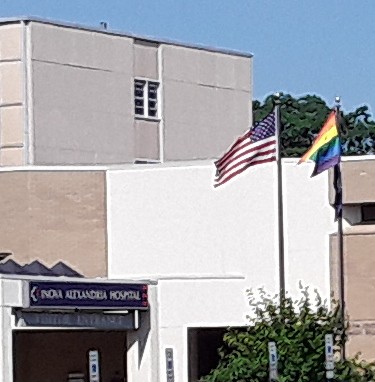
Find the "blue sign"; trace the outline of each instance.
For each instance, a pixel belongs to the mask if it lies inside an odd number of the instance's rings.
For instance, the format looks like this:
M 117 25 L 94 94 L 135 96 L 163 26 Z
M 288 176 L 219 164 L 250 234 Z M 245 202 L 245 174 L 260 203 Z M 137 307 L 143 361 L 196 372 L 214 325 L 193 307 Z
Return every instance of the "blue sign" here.
M 39 282 L 29 281 L 29 307 L 72 308 L 95 309 L 147 309 L 148 305 L 147 284 L 123 284 L 101 283 L 51 282 Z

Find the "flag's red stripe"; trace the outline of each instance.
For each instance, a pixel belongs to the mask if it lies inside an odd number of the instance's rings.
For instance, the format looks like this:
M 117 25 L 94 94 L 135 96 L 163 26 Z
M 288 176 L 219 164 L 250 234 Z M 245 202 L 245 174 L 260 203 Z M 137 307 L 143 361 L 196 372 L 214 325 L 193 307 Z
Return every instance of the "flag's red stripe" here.
M 215 165 L 221 165 L 227 158 L 231 156 L 236 152 L 238 151 L 243 147 L 250 144 L 251 142 L 249 138 L 249 132 L 243 136 L 239 138 L 238 139 L 227 152 L 222 158 L 218 159 L 215 163 Z M 248 137 L 248 142 L 244 142 L 246 143 L 243 145 L 241 145 L 245 139 L 247 139 Z
M 266 159 L 252 162 L 242 168 L 234 173 L 223 181 L 221 183 L 214 185 L 215 188 L 220 186 L 224 184 L 237 175 L 238 175 L 244 171 L 248 168 L 255 165 L 275 161 L 276 159 L 276 157 L 272 157 Z
M 221 171 L 219 176 L 217 180 L 219 181 L 227 174 L 237 167 L 245 163 L 247 163 L 251 162 L 257 157 L 266 155 L 274 153 L 276 153 L 276 147 L 272 149 L 259 151 L 250 157 L 248 157 L 238 162 L 231 166 L 229 166 L 222 171 Z
M 220 172 L 223 168 L 224 168 L 231 165 L 232 162 L 237 160 L 243 156 L 244 156 L 254 151 L 263 149 L 264 148 L 271 145 L 276 144 L 276 140 L 272 140 L 272 141 L 267 142 L 259 145 L 248 150 L 247 150 L 239 155 L 232 158 L 228 158 L 228 160 L 224 163 L 218 166 L 217 167 Z
M 262 157 L 270 154 L 274 154 L 276 151 L 276 149 L 269 149 L 271 150 L 266 150 L 258 153 L 249 158 L 244 159 L 239 162 L 238 162 L 233 166 L 228 169 L 223 170 L 225 171 L 220 172 L 216 178 L 216 180 L 220 180 L 237 168 L 242 166 L 243 164 L 250 163 L 256 160 L 256 158 Z
M 239 168 L 245 164 L 245 165 L 248 163 L 257 162 L 259 157 L 263 157 L 267 155 L 274 154 L 276 150 L 277 149 L 275 149 L 271 150 L 263 151 L 251 157 L 251 159 L 245 159 L 239 162 L 234 166 L 233 166 L 228 170 L 225 171 L 221 173 L 216 177 L 215 181 L 220 181 L 227 176 L 232 173 L 238 168 Z
M 225 166 L 225 163 L 232 158 L 235 154 L 244 149 L 248 146 L 251 146 L 252 144 L 252 143 L 249 138 L 249 140 L 248 141 L 234 149 L 231 152 L 227 154 L 225 158 L 223 158 L 215 163 L 215 164 L 217 167 L 221 167 Z
M 219 166 L 217 166 L 218 170 L 220 171 L 231 164 L 231 163 L 252 152 L 261 150 L 269 146 L 276 144 L 276 141 L 274 140 L 255 146 L 254 148 L 254 144 L 249 145 L 252 146 L 250 149 L 245 151 L 238 155 L 231 158 L 228 158 L 226 162 Z

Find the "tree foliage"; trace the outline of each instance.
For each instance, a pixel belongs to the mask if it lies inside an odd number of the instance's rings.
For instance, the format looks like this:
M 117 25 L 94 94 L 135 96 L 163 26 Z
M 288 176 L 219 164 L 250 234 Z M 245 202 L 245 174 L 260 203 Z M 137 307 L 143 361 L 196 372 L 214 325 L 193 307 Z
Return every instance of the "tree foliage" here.
M 340 308 L 338 302 L 333 302 L 333 309 L 328 309 L 326 304 L 315 290 L 315 300 L 311 299 L 307 288 L 301 288 L 301 298 L 295 302 L 288 296 L 280 302 L 277 295 L 272 297 L 261 288 L 256 295 L 252 290 L 248 291 L 249 302 L 252 309 L 252 316 L 248 318 L 251 324 L 245 328 L 230 328 L 224 336 L 223 345 L 219 350 L 220 362 L 216 369 L 212 370 L 210 374 L 202 378 L 201 382 L 268 382 L 268 342 L 273 341 L 277 343 L 279 376 L 279 382 L 325 382 L 325 334 L 333 334 L 337 361 L 334 381 L 367 382 L 375 380 L 375 364 L 369 364 L 359 360 L 359 355 L 352 359 L 340 361 L 340 351 L 345 341 L 345 327 Z
M 322 98 L 315 95 L 309 95 L 295 98 L 288 94 L 282 94 L 280 108 L 282 130 L 281 134 L 282 152 L 282 157 L 300 157 L 311 145 L 314 139 L 322 127 L 331 109 Z M 341 130 L 343 155 L 358 155 L 375 154 L 375 121 L 373 121 L 367 106 L 362 106 L 357 108 L 354 112 L 342 112 L 342 125 Z M 272 111 L 274 104 L 274 95 L 270 95 L 265 99 L 263 103 L 257 100 L 253 102 L 253 113 L 255 121 L 259 121 Z

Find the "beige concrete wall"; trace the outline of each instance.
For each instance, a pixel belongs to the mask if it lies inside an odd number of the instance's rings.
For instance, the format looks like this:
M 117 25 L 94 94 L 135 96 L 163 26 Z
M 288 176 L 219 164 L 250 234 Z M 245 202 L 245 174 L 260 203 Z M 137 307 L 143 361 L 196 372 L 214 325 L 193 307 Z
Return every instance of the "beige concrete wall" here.
M 375 267 L 374 249 L 375 245 L 375 225 L 369 224 L 361 224 L 360 207 L 362 203 L 375 203 L 375 159 L 362 159 L 360 160 L 345 160 L 341 163 L 343 192 L 344 214 L 344 222 L 343 226 L 344 234 L 343 242 L 344 258 L 343 268 L 344 272 L 345 302 L 351 325 L 349 335 L 348 352 L 352 355 L 362 351 L 362 357 L 366 359 L 375 360 L 375 305 L 371 302 L 375 301 L 375 279 L 373 275 Z M 330 257 L 331 285 L 336 297 L 338 297 L 339 277 L 337 242 L 337 235 L 332 235 L 330 239 L 331 249 Z M 329 200 L 333 205 L 335 192 L 332 186 L 329 190 Z M 329 184 L 332 185 L 333 172 L 331 170 Z
M 237 136 L 243 133 L 249 126 L 251 119 L 252 80 L 251 73 L 251 59 L 218 53 L 180 47 L 163 45 L 162 49 L 164 112 L 164 143 L 166 160 L 203 159 L 217 157 L 231 145 Z
M 21 165 L 25 163 L 24 142 L 24 132 L 25 128 L 24 113 L 25 100 L 24 87 L 23 37 L 21 23 L 0 26 L 0 80 L 1 84 L 0 89 L 0 166 L 15 165 Z
M 357 204 L 369 202 L 375 203 L 375 159 L 363 159 L 359 160 L 345 161 L 341 162 L 343 193 L 343 204 Z M 331 205 L 334 201 L 334 191 L 331 186 L 329 195 Z M 333 172 L 331 170 L 330 174 L 330 178 L 332 181 L 332 176 Z M 331 180 L 330 184 L 332 184 Z
M 365 360 L 370 361 L 374 361 L 375 359 L 374 345 L 375 341 L 375 321 L 362 324 L 357 323 L 354 325 L 360 325 L 359 327 L 355 326 L 351 329 L 347 349 L 349 355 L 354 356 L 359 352 L 361 353 L 360 357 Z
M 351 161 L 343 162 L 342 167 L 343 197 L 343 202 L 347 204 L 354 203 L 375 202 L 375 160 L 359 160 L 355 161 Z
M 365 303 L 365 301 L 375 301 L 375 278 L 373 281 L 373 271 L 375 268 L 375 258 L 374 254 L 375 242 L 375 235 L 364 235 L 358 234 L 356 235 L 347 235 L 345 238 L 345 246 L 344 250 L 345 256 L 345 271 L 347 295 L 347 307 L 350 313 L 351 320 L 368 320 L 375 319 L 375 305 L 370 303 Z M 374 354 L 375 356 L 375 347 Z
M 106 239 L 106 226 L 105 173 L 97 171 L 89 172 L 39 172 L 34 172 L 0 172 L 0 213 L 1 219 L 0 242 L 0 250 L 9 250 L 14 253 L 13 259 L 21 263 L 27 263 L 37 259 L 50 267 L 61 260 L 88 277 L 107 276 Z
M 375 305 L 371 302 L 375 300 L 375 280 L 373 275 L 375 267 L 375 259 L 374 255 L 375 239 L 374 226 L 363 226 L 363 232 L 360 231 L 361 226 L 355 227 L 348 227 L 344 236 L 343 248 L 344 250 L 344 273 L 345 303 L 351 324 L 348 348 L 349 353 L 353 355 L 358 352 L 362 352 L 362 358 L 375 360 Z M 332 234 L 331 239 L 331 285 L 336 297 L 338 297 L 339 278 L 337 244 L 337 236 Z M 373 233 L 369 233 L 369 227 L 372 227 Z
M 32 51 L 33 103 L 35 134 L 35 164 L 100 164 L 132 162 L 134 158 L 133 95 L 133 52 L 132 39 L 112 35 L 36 23 L 31 23 Z
M 92 349 L 98 349 L 100 355 L 101 381 L 106 382 L 110 382 L 114 376 L 116 371 L 120 371 L 120 376 L 124 376 L 124 359 L 126 343 L 126 332 L 92 331 L 45 331 L 41 332 L 35 331 L 17 331 L 14 337 L 15 371 L 15 382 L 48 382 L 52 381 L 61 382 L 67 382 L 68 372 L 81 372 L 85 374 L 85 380 L 89 381 L 88 370 L 88 351 Z

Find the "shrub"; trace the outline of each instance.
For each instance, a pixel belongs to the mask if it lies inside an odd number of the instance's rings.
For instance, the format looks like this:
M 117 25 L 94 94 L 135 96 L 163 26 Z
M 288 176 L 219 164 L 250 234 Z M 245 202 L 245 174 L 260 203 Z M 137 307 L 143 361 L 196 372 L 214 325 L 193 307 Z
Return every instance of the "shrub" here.
M 268 342 L 273 341 L 277 343 L 278 359 L 279 382 L 325 382 L 325 334 L 333 334 L 335 355 L 335 381 L 365 382 L 370 381 L 375 381 L 375 365 L 359 360 L 359 354 L 352 359 L 342 360 L 340 356 L 342 348 L 346 340 L 345 333 L 346 329 L 339 304 L 333 300 L 330 309 L 315 290 L 315 299 L 311 299 L 308 289 L 301 286 L 301 298 L 295 301 L 287 295 L 281 302 L 277 295 L 272 297 L 261 288 L 255 294 L 253 290 L 247 291 L 250 305 L 253 315 L 248 316 L 249 324 L 246 328 L 229 328 L 223 339 L 225 344 L 219 349 L 220 360 L 219 365 L 206 376 L 201 379 L 202 382 L 268 382 Z

